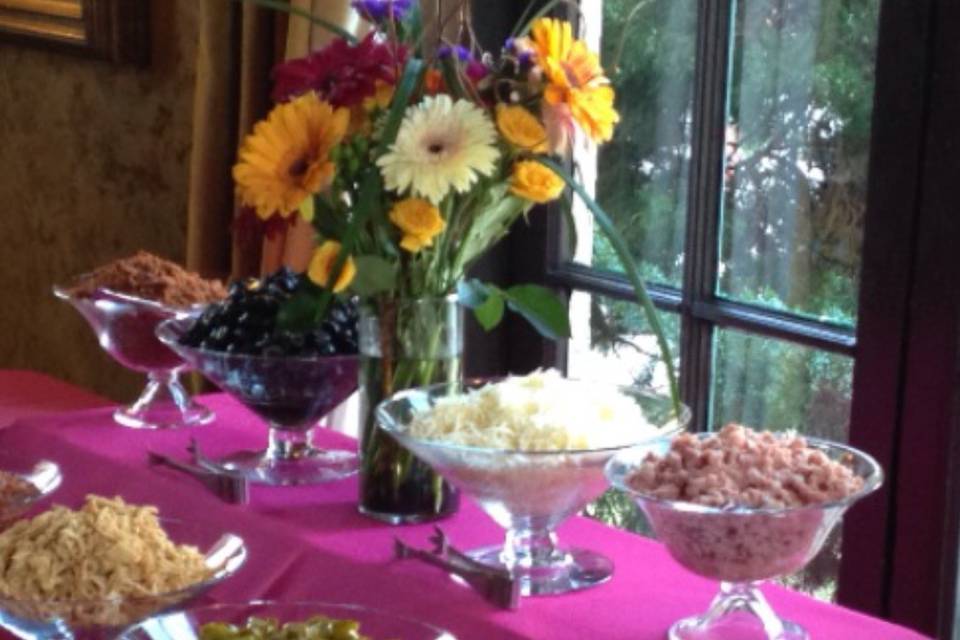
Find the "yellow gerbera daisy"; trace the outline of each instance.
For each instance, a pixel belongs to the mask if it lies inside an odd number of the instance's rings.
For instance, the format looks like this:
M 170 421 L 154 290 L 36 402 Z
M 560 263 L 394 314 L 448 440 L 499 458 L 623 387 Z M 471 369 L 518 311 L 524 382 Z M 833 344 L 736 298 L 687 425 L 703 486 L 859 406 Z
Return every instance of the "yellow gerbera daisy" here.
M 538 153 L 547 152 L 547 131 L 536 116 L 520 105 L 507 105 L 499 104 L 496 111 L 496 120 L 497 126 L 503 136 L 512 144 L 524 150 Z
M 520 197 L 541 204 L 554 200 L 560 196 L 565 186 L 564 181 L 553 171 L 539 162 L 530 160 L 515 162 L 510 181 L 510 191 Z
M 327 288 L 332 277 L 332 272 L 341 249 L 341 244 L 333 240 L 327 240 L 315 249 L 310 261 L 307 272 L 309 279 L 319 286 Z M 339 292 L 347 288 L 353 280 L 356 274 L 356 266 L 352 257 L 348 257 L 343 265 L 338 278 L 333 288 L 334 292 Z
M 388 152 L 377 160 L 386 187 L 399 193 L 410 192 L 437 205 L 452 190 L 462 193 L 468 191 L 480 175 L 489 176 L 494 172 L 499 153 L 495 145 L 496 129 L 483 110 L 467 100 L 452 100 L 447 94 L 425 97 L 420 104 L 409 107 L 400 126 L 396 140 Z
M 408 198 L 395 203 L 389 214 L 389 219 L 404 233 L 400 246 L 413 254 L 425 247 L 432 246 L 434 237 L 443 231 L 445 223 L 438 208 L 425 200 L 417 198 Z
M 329 151 L 341 142 L 350 120 L 349 109 L 334 108 L 311 92 L 274 108 L 265 120 L 258 123 L 244 141 L 239 153 L 239 162 L 232 168 L 238 195 L 243 203 L 254 208 L 261 219 L 268 219 L 275 213 L 288 218 L 307 197 L 326 188 L 333 178 L 335 165 L 329 158 Z
M 604 142 L 612 137 L 613 127 L 619 120 L 619 115 L 613 106 L 615 94 L 600 64 L 598 56 L 589 49 L 586 43 L 573 37 L 572 28 L 569 22 L 545 17 L 536 21 L 531 30 L 531 45 L 537 56 L 537 63 L 543 71 L 548 83 L 544 93 L 545 102 L 551 107 L 565 106 L 584 132 L 595 142 Z

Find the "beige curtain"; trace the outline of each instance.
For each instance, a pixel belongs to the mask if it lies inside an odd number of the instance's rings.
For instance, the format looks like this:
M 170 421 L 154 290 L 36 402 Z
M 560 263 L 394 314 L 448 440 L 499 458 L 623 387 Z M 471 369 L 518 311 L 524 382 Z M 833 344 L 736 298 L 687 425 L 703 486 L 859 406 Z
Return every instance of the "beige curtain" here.
M 206 275 L 239 277 L 255 274 L 260 269 L 260 239 L 242 238 L 232 232 L 237 211 L 231 174 L 239 141 L 268 108 L 269 73 L 277 54 L 274 47 L 277 18 L 275 13 L 252 5 L 226 1 L 204 1 L 199 3 L 198 22 L 197 73 L 195 88 L 187 227 L 187 266 Z

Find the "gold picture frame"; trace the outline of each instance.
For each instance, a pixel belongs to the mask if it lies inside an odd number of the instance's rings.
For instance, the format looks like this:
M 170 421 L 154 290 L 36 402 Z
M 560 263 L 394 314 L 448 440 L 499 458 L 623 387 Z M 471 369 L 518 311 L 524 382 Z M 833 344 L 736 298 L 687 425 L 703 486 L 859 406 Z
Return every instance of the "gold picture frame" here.
M 145 66 L 149 58 L 149 0 L 0 0 L 0 41 L 11 41 L 30 46 L 41 46 L 80 55 Z

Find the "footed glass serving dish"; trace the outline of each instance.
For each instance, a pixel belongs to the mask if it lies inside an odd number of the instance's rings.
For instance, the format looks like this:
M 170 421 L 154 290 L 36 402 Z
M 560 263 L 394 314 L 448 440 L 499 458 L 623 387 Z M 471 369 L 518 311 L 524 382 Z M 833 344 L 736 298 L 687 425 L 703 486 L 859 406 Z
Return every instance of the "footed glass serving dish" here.
M 636 491 L 629 480 L 650 453 L 660 457 L 670 450 L 671 440 L 666 438 L 619 453 L 609 461 L 606 471 L 610 484 L 630 494 L 647 517 L 658 539 L 665 544 L 672 557 L 686 569 L 701 576 L 720 581 L 720 590 L 705 614 L 677 621 L 668 632 L 669 640 L 808 640 L 809 636 L 800 624 L 778 618 L 758 588 L 761 581 L 798 572 L 819 552 L 828 535 L 853 503 L 877 489 L 882 484 L 882 470 L 871 456 L 848 446 L 807 437 L 807 444 L 835 461 L 844 461 L 863 482 L 861 488 L 843 500 L 793 508 L 708 507 L 688 502 L 658 498 Z
M 54 295 L 70 303 L 86 320 L 95 333 L 101 347 L 120 364 L 126 368 L 147 374 L 148 383 L 136 401 L 129 406 L 119 407 L 114 413 L 115 422 L 125 427 L 145 429 L 165 429 L 206 424 L 215 417 L 209 409 L 193 401 L 189 394 L 179 381 L 179 374 L 188 367 L 180 357 L 157 339 L 155 332 L 159 323 L 167 319 L 189 317 L 198 312 L 194 309 L 169 307 L 156 302 L 104 289 L 98 289 L 91 296 L 72 296 L 66 288 L 54 287 Z
M 164 321 L 157 330 L 160 339 L 208 379 L 265 420 L 269 429 L 268 444 L 264 450 L 235 452 L 217 460 L 204 459 L 203 463 L 224 471 L 241 474 L 253 482 L 271 485 L 296 485 L 320 483 L 344 478 L 357 473 L 357 456 L 355 451 L 321 449 L 313 443 L 313 434 L 319 420 L 351 395 L 358 386 L 358 355 L 344 355 L 300 357 L 283 355 L 271 356 L 235 354 L 185 346 L 178 341 L 194 322 L 189 317 Z
M 652 437 L 681 431 L 690 419 L 686 408 L 678 417 L 669 398 L 639 388 L 623 387 L 618 391 L 638 404 L 648 422 L 658 428 L 654 436 L 643 430 L 636 439 L 621 446 L 599 449 L 544 451 L 507 450 L 466 446 L 410 436 L 409 428 L 414 416 L 428 411 L 441 399 L 482 387 L 484 381 L 450 385 L 444 384 L 401 392 L 379 406 L 377 412 L 380 426 L 476 501 L 506 532 L 505 543 L 468 551 L 469 556 L 483 563 L 505 569 L 520 582 L 522 595 L 559 594 L 586 588 L 605 582 L 613 575 L 613 564 L 608 558 L 591 550 L 560 546 L 555 528 L 608 488 L 603 471 L 606 463 L 616 452 Z M 589 402 L 589 388 L 583 388 L 584 401 Z
M 118 637 L 130 626 L 169 610 L 184 606 L 217 584 L 227 579 L 238 571 L 245 561 L 247 551 L 243 539 L 233 534 L 223 534 L 211 527 L 175 520 L 163 519 L 162 523 L 165 531 L 175 543 L 193 545 L 205 551 L 204 560 L 211 573 L 208 579 L 178 590 L 153 595 L 92 599 L 56 600 L 29 600 L 0 596 L 0 628 L 23 640 L 111 640 Z
M 62 481 L 62 474 L 58 465 L 51 461 L 43 460 L 36 463 L 31 470 L 25 471 L 15 468 L 7 468 L 6 461 L 0 466 L 0 470 L 12 473 L 27 483 L 33 490 L 27 493 L 18 493 L 9 497 L 0 496 L 0 532 L 40 501 L 55 491 L 60 485 Z
M 229 640 L 233 638 L 249 640 L 278 636 L 231 634 L 254 618 L 260 619 L 260 625 L 296 625 L 320 616 L 340 621 L 335 627 L 335 632 L 321 634 L 322 624 L 314 624 L 314 635 L 290 633 L 281 637 L 300 638 L 329 638 L 345 640 L 367 638 L 374 640 L 400 639 L 405 640 L 457 640 L 452 634 L 429 624 L 403 616 L 359 605 L 318 602 L 288 602 L 253 601 L 245 603 L 221 604 L 196 607 L 147 620 L 131 629 L 122 636 L 123 640 Z

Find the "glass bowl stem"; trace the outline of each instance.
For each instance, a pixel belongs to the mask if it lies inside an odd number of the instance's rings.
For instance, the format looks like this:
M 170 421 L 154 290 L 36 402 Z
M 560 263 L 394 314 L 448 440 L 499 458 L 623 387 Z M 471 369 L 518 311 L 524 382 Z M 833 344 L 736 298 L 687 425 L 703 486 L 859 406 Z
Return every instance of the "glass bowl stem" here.
M 273 461 L 294 461 L 311 455 L 318 450 L 313 444 L 314 428 L 299 428 L 293 429 L 282 426 L 274 422 L 270 422 L 268 445 L 266 456 Z
M 206 424 L 214 418 L 213 412 L 194 401 L 181 383 L 176 369 L 170 370 L 155 370 L 148 372 L 148 382 L 136 401 L 130 405 L 118 408 L 114 413 L 115 422 L 127 427 L 142 429 L 163 429 Z
M 504 564 L 512 573 L 519 571 L 529 571 L 541 567 L 553 566 L 564 561 L 565 554 L 557 549 L 557 535 L 552 529 L 534 529 L 512 528 L 507 530 L 503 550 L 501 557 Z

